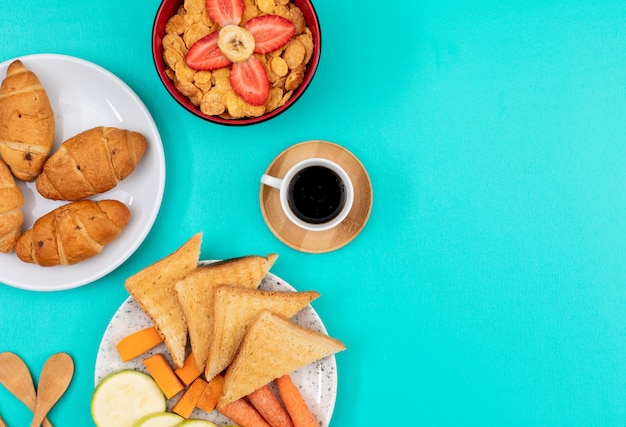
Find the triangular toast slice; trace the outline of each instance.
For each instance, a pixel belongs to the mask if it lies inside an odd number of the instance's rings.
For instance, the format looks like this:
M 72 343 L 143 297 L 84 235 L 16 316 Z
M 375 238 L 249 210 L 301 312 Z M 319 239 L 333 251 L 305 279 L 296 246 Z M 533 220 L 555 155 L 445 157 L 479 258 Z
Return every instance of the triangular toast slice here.
M 204 265 L 198 267 L 175 285 L 177 297 L 184 314 L 187 323 L 191 348 L 197 368 L 200 372 L 204 371 L 211 338 L 212 324 L 213 290 L 217 285 L 228 284 L 253 289 L 258 287 L 278 256 L 274 254 L 270 254 L 266 257 L 252 255 L 235 258 Z
M 292 317 L 312 301 L 319 297 L 319 293 L 314 291 L 300 292 L 289 292 L 253 290 L 223 285 L 216 288 L 214 292 L 213 311 L 213 331 L 209 348 L 209 356 L 206 362 L 205 376 L 208 381 L 224 370 L 230 363 L 235 356 L 246 331 L 250 325 L 260 313 L 267 310 L 286 318 Z
M 187 326 L 184 314 L 176 296 L 174 287 L 177 282 L 192 271 L 198 266 L 202 234 L 198 233 L 189 240 L 173 253 L 145 268 L 129 278 L 125 282 L 125 287 L 152 321 L 161 336 L 171 355 L 174 363 L 177 367 L 182 367 L 185 357 L 187 338 Z
M 268 311 L 264 311 L 256 318 L 249 327 L 240 346 L 236 356 L 226 371 L 223 394 L 219 401 L 218 406 L 224 406 L 249 394 L 277 378 L 337 352 L 345 350 L 345 345 L 339 340 L 298 325 Z

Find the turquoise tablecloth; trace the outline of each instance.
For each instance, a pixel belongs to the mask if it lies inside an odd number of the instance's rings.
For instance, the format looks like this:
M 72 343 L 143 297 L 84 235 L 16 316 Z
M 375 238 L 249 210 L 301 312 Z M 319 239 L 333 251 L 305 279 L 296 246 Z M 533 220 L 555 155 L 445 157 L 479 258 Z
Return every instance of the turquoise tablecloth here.
M 150 51 L 150 33 L 158 1 L 38 1 L 6 2 L 0 8 L 0 61 L 35 53 L 57 53 L 79 57 L 104 67 L 125 81 L 144 101 L 160 130 L 168 168 L 163 203 L 153 228 L 137 252 L 115 271 L 86 287 L 44 294 L 0 285 L 0 350 L 21 354 L 37 379 L 45 359 L 56 351 L 70 352 L 77 366 L 71 387 L 49 416 L 57 426 L 91 426 L 90 407 L 95 357 L 105 327 L 126 296 L 123 279 L 175 249 L 195 232 L 203 231 L 202 258 L 215 259 L 254 253 L 276 252 L 281 256 L 272 271 L 299 289 L 317 289 L 323 297 L 313 303 L 331 334 L 343 340 L 349 349 L 337 356 L 339 384 L 332 426 L 359 426 L 379 423 L 434 426 L 622 426 L 626 424 L 626 52 L 625 1 L 417 1 L 373 2 L 314 0 L 324 33 L 322 60 L 312 85 L 295 107 L 273 121 L 243 129 L 213 125 L 187 113 L 167 95 L 155 72 Z M 259 177 L 274 158 L 291 144 L 310 139 L 332 140 L 352 151 L 367 168 L 374 187 L 374 205 L 367 226 L 353 242 L 338 251 L 319 255 L 301 253 L 282 244 L 265 225 L 259 206 Z M 0 413 L 10 427 L 29 425 L 29 412 L 0 386 Z

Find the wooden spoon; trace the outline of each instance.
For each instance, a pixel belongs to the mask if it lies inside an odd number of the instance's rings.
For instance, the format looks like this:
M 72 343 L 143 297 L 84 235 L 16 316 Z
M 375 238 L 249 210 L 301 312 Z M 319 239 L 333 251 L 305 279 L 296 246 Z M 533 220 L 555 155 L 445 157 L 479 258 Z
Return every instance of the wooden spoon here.
M 32 378 L 29 369 L 20 357 L 10 352 L 4 352 L 0 354 L 0 383 L 10 392 L 14 395 L 27 407 L 33 412 L 35 411 L 36 401 L 36 393 Z M 43 427 L 53 427 L 51 423 L 46 419 L 43 420 Z
M 72 358 L 66 353 L 56 353 L 47 360 L 42 368 L 37 395 L 37 401 L 33 418 L 30 427 L 39 427 L 44 419 L 46 415 L 67 389 L 74 373 L 74 364 Z

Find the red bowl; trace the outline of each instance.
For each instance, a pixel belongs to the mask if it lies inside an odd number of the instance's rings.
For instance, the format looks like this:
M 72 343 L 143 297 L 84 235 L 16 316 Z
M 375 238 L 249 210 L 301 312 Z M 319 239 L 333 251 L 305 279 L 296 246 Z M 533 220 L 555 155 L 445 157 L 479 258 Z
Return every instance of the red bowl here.
M 313 55 L 308 63 L 303 80 L 299 87 L 295 89 L 291 97 L 284 105 L 258 117 L 234 119 L 230 119 L 214 116 L 206 115 L 185 96 L 177 90 L 172 81 L 165 72 L 167 67 L 164 60 L 162 41 L 165 34 L 165 28 L 169 18 L 176 14 L 184 0 L 163 0 L 158 10 L 154 21 L 152 35 L 152 53 L 155 66 L 161 81 L 169 93 L 180 105 L 193 114 L 207 121 L 224 125 L 239 126 L 260 123 L 277 116 L 286 110 L 298 100 L 309 86 L 317 69 L 321 54 L 321 34 L 319 22 L 314 6 L 310 0 L 291 0 L 292 3 L 299 7 L 312 34 L 314 45 Z

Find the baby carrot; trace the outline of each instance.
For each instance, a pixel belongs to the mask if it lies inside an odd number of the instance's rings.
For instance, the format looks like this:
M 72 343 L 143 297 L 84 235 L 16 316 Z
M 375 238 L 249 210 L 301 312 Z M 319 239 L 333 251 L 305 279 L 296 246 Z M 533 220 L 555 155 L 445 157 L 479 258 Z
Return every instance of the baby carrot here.
M 276 383 L 279 393 L 292 420 L 295 427 L 318 427 L 318 423 L 308 407 L 301 394 L 289 375 L 285 375 L 276 379 Z
M 239 399 L 228 404 L 217 408 L 220 413 L 229 418 L 234 422 L 242 426 L 249 427 L 271 427 L 263 418 L 255 408 L 242 399 Z
M 249 395 L 248 398 L 253 405 L 258 411 L 269 423 L 273 427 L 295 427 L 288 413 L 282 406 L 280 402 L 268 385 L 265 385 Z

